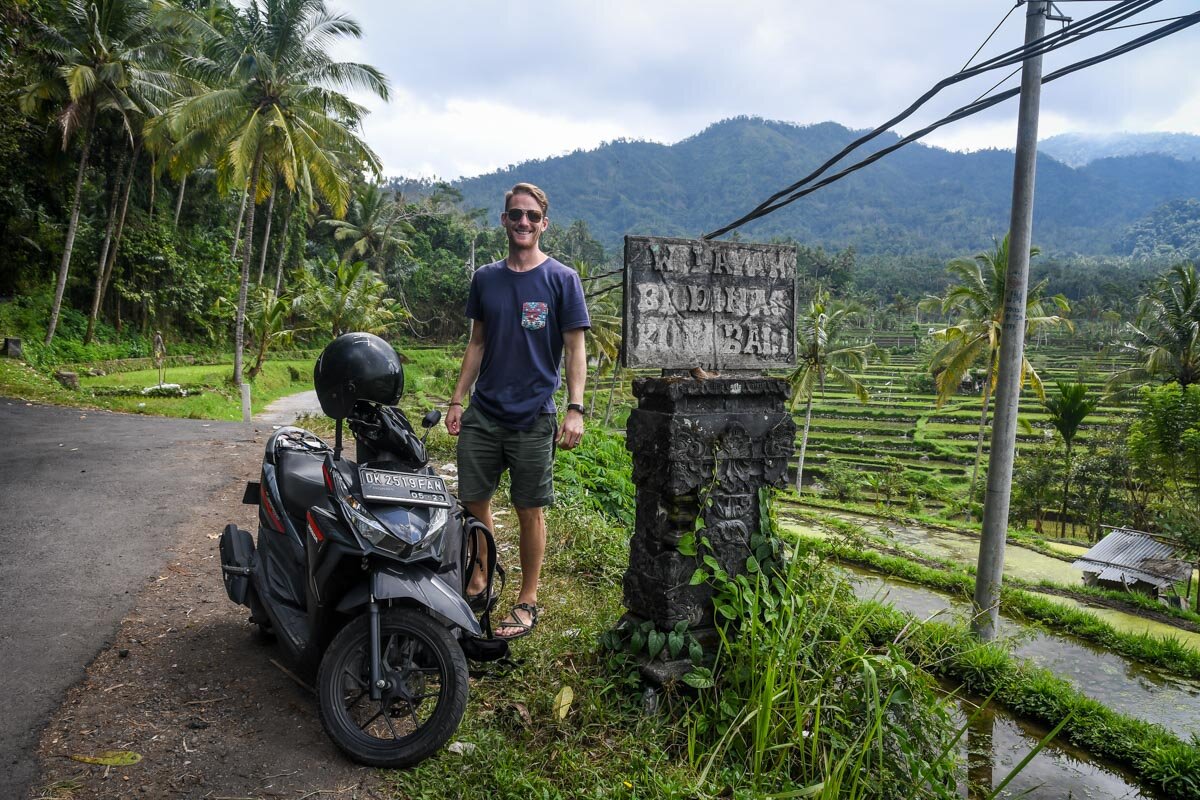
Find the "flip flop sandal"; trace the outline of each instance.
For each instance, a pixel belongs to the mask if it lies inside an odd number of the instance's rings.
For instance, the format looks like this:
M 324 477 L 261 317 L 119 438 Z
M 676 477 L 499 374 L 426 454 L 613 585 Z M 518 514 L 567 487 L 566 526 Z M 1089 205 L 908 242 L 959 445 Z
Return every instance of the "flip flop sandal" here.
M 489 596 L 486 589 L 476 594 L 468 594 L 466 598 L 469 606 L 474 613 L 483 613 L 492 610 L 500 599 L 500 595 L 499 591 L 495 591 Z
M 516 603 L 508 617 L 498 623 L 495 633 L 496 638 L 512 641 L 527 636 L 533 632 L 538 620 L 539 606 L 527 603 Z M 517 610 L 524 611 L 528 614 L 529 622 L 523 622 L 516 614 Z M 506 635 L 501 632 L 505 629 L 516 629 L 517 633 Z

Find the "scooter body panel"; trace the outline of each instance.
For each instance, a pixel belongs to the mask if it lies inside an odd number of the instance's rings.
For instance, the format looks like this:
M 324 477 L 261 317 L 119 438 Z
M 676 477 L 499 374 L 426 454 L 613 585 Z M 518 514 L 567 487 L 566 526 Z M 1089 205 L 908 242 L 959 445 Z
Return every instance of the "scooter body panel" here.
M 474 636 L 479 636 L 482 632 L 478 622 L 464 598 L 426 564 L 399 564 L 387 566 L 373 573 L 373 594 L 377 601 L 398 600 L 411 600 Z M 359 584 L 344 595 L 338 605 L 338 612 L 351 613 L 370 602 L 372 587 Z

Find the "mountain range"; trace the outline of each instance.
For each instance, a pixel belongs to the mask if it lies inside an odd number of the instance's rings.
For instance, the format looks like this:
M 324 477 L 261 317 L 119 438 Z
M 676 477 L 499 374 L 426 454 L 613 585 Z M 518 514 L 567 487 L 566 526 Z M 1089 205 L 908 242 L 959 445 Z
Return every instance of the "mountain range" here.
M 551 198 L 550 218 L 564 225 L 581 218 L 607 249 L 619 251 L 624 234 L 642 234 L 695 237 L 733 221 L 772 194 L 804 176 L 863 133 L 832 122 L 808 125 L 741 117 L 717 122 L 699 133 L 672 145 L 620 139 L 590 150 L 528 162 L 452 183 L 463 195 L 465 207 L 497 210 L 498 199 L 516 181 L 530 181 L 544 188 Z M 852 246 L 862 254 L 949 256 L 983 250 L 1008 227 L 1014 153 L 996 149 L 962 153 L 914 143 L 739 230 L 744 238 L 755 241 L 789 239 L 830 250 Z M 1048 254 L 1131 255 L 1130 231 L 1157 231 L 1156 215 L 1169 214 L 1177 226 L 1181 202 L 1200 197 L 1200 136 L 1147 134 L 1138 141 L 1110 139 L 1106 142 L 1061 136 L 1049 138 L 1039 152 L 1033 241 Z M 890 131 L 838 164 L 838 168 L 899 140 Z M 1200 218 L 1183 222 L 1200 227 Z M 1155 151 L 1170 146 L 1169 154 Z
M 1182 161 L 1200 161 L 1200 136 L 1181 133 L 1065 133 L 1043 139 L 1039 143 L 1039 150 L 1072 167 L 1080 167 L 1102 158 L 1120 157 L 1153 154 L 1167 155 Z

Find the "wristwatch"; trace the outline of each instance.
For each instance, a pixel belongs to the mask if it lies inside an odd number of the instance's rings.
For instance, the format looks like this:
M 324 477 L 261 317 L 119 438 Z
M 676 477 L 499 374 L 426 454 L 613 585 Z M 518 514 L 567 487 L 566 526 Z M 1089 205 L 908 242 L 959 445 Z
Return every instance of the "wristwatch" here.
M 586 412 L 585 408 L 582 404 L 578 403 L 570 403 L 565 407 L 569 410 L 573 410 L 578 412 L 582 416 L 586 416 Z

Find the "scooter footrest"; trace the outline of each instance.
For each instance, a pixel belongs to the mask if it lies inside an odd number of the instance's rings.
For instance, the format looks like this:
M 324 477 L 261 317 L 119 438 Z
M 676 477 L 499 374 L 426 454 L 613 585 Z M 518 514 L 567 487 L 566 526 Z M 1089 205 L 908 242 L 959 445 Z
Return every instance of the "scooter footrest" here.
M 510 651 L 509 642 L 503 639 L 494 638 L 490 639 L 479 638 L 471 636 L 465 636 L 459 641 L 465 656 L 470 660 L 476 662 L 488 662 L 497 661 L 507 657 Z

